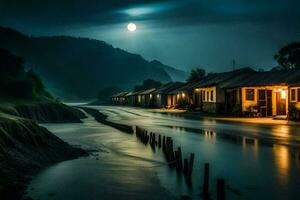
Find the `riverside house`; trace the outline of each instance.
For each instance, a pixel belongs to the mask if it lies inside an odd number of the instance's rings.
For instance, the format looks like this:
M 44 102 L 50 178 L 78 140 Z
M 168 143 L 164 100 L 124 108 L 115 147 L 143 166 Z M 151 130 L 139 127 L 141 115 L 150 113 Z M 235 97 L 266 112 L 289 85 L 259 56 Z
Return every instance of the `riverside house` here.
M 250 68 L 242 68 L 242 69 L 221 73 L 211 73 L 206 76 L 200 81 L 193 85 L 194 93 L 193 99 L 194 103 L 194 107 L 198 110 L 206 112 L 221 113 L 225 113 L 229 110 L 226 110 L 226 106 L 225 88 L 232 82 L 238 80 L 242 80 L 252 74 L 256 72 Z
M 141 104 L 141 97 L 142 96 L 138 95 L 141 91 L 137 92 L 129 92 L 125 97 L 126 101 L 126 105 L 133 106 L 140 106 Z
M 131 93 L 124 92 L 116 94 L 112 98 L 113 102 L 117 104 L 125 104 L 135 106 L 166 108 L 194 109 L 206 112 L 224 113 L 242 116 L 265 117 L 274 117 L 283 119 L 287 118 L 294 119 L 300 119 L 300 69 L 295 69 L 276 71 L 259 72 L 255 71 L 250 68 L 242 68 L 242 69 L 221 73 L 213 73 L 209 74 L 199 81 L 194 83 L 171 83 L 165 84 L 157 89 L 153 88 L 148 90 Z
M 143 107 L 153 107 L 154 103 L 154 99 L 153 96 L 156 89 L 154 88 L 146 90 L 139 92 L 137 95 L 139 99 L 140 97 L 140 105 Z
M 193 107 L 194 103 L 194 97 L 193 99 L 194 93 L 194 89 L 195 83 L 187 83 L 185 84 L 184 84 L 180 87 L 176 88 L 171 91 L 168 92 L 167 99 L 167 108 L 172 108 L 189 109 Z
M 270 116 L 281 118 L 287 118 L 287 114 L 291 118 L 299 118 L 300 102 L 300 70 L 294 69 L 288 70 L 273 71 L 261 72 L 257 72 L 243 79 L 234 81 L 229 85 L 228 85 L 226 90 L 227 108 L 228 111 L 239 112 L 246 115 L 263 117 Z
M 153 94 L 154 101 L 154 105 L 153 106 L 157 108 L 167 108 L 168 106 L 168 93 L 176 89 L 181 87 L 184 84 L 180 82 L 171 82 L 166 84 L 165 84 L 158 88 L 156 90 Z
M 126 105 L 135 106 L 135 97 L 133 92 L 130 92 L 126 94 L 125 97 L 125 103 Z
M 127 92 L 121 92 L 119 93 L 118 93 L 112 96 L 111 98 L 113 103 L 116 104 L 126 104 L 126 100 L 125 96 L 129 93 Z

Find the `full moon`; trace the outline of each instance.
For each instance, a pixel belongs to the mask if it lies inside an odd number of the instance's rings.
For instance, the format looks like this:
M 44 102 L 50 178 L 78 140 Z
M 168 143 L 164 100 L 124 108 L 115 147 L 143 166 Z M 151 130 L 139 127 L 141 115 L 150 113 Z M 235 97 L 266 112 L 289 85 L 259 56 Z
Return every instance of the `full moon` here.
M 137 28 L 135 24 L 133 23 L 129 23 L 127 27 L 127 29 L 131 32 L 132 32 L 136 31 L 136 27 Z

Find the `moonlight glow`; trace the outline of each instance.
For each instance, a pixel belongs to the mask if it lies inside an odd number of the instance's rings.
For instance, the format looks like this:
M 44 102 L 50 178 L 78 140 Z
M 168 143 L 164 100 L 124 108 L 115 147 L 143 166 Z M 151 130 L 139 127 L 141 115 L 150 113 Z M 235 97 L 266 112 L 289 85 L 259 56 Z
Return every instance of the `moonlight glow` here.
M 129 23 L 127 27 L 127 29 L 131 32 L 132 32 L 136 31 L 136 27 L 137 28 L 135 24 L 133 23 Z

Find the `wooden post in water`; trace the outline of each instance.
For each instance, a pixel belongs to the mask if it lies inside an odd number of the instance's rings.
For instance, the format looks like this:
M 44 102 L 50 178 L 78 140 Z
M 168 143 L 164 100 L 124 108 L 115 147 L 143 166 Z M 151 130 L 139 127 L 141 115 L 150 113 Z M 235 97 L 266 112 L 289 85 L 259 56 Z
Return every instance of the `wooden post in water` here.
M 179 155 L 177 150 L 174 151 L 176 163 L 175 164 L 177 170 L 179 170 Z
M 173 141 L 174 140 L 170 139 L 169 150 L 169 152 L 170 156 L 169 154 L 170 160 L 171 161 L 175 161 L 175 159 L 173 147 Z
M 164 152 L 166 148 L 165 137 L 166 136 L 163 136 L 163 150 Z
M 204 177 L 203 190 L 203 194 L 204 196 L 208 196 L 209 194 L 209 163 L 205 163 L 204 166 Z
M 144 144 L 147 144 L 147 137 L 148 139 L 147 135 L 147 131 L 145 129 L 144 136 Z
M 192 176 L 193 167 L 195 154 L 193 153 L 190 154 L 189 166 L 189 170 L 188 175 L 190 179 Z
M 179 156 L 178 161 L 178 166 L 179 170 L 182 170 L 182 156 L 181 147 L 178 147 L 178 158 Z
M 189 170 L 188 163 L 188 159 L 184 159 L 183 173 L 185 175 L 189 174 L 188 173 L 188 168 Z
M 224 179 L 217 179 L 217 200 L 225 200 L 225 183 Z
M 158 143 L 160 149 L 161 147 L 161 135 L 159 133 Z
M 149 140 L 149 136 L 146 130 L 146 139 L 145 144 L 148 144 Z

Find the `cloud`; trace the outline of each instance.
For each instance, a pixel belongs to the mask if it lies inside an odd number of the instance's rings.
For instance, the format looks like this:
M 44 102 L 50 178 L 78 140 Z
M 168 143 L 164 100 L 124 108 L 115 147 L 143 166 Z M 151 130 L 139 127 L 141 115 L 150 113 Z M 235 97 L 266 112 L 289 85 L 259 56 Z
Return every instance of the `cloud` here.
M 281 23 L 285 21 L 299 21 L 300 13 L 297 9 L 300 5 L 299 1 L 293 0 L 221 0 L 126 0 L 108 0 L 104 1 L 94 0 L 46 0 L 42 1 L 38 0 L 29 0 L 25 1 L 13 0 L 0 0 L 0 23 L 10 22 L 13 23 L 24 23 L 43 26 L 56 26 L 86 24 L 96 23 L 100 25 L 119 23 L 130 20 L 156 20 L 159 22 L 178 25 L 179 24 L 223 23 L 242 22 L 266 22 L 277 21 Z
M 62 34 L 88 37 L 106 41 L 118 47 L 140 54 L 150 59 L 158 59 L 174 66 L 179 66 L 183 69 L 199 65 L 207 66 L 216 71 L 221 70 L 228 66 L 234 57 L 240 64 L 253 66 L 257 65 L 266 67 L 274 65 L 273 55 L 280 47 L 293 40 L 300 40 L 300 14 L 298 10 L 300 6 L 300 0 L 162 0 L 38 0 L 0 0 L 0 25 L 9 26 L 23 32 L 34 35 L 51 35 Z M 138 26 L 138 31 L 134 34 L 129 34 L 126 28 L 127 22 L 135 22 Z

